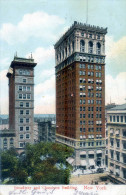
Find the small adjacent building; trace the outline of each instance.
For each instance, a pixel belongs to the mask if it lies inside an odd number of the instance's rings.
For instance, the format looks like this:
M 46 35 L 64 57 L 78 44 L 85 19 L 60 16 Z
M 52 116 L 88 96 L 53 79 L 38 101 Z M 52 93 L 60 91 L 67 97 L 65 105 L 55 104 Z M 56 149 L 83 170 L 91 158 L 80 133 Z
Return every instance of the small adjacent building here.
M 126 104 L 122 104 L 124 105 L 119 105 L 107 111 L 107 136 L 106 143 L 108 151 L 108 169 L 110 174 L 111 180 L 112 178 L 115 183 L 121 183 L 126 184 Z

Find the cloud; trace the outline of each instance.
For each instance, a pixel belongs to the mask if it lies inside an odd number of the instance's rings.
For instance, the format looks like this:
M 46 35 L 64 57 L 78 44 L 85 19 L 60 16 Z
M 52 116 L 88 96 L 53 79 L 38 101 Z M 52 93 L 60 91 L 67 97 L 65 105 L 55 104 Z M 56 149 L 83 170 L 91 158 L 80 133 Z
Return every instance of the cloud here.
M 110 75 L 107 75 L 106 78 L 106 104 L 109 103 L 110 103 L 110 98 L 112 103 L 121 104 L 125 103 L 126 101 L 125 102 L 126 96 L 126 72 L 122 72 L 118 74 L 116 78 L 114 78 Z
M 3 114 L 8 114 L 8 108 L 9 110 L 8 103 L 9 99 L 8 94 L 8 80 L 6 76 L 7 72 L 7 69 L 5 69 L 1 71 L 0 74 L 0 108 L 1 108 L 0 112 Z
M 54 75 L 50 77 L 51 78 L 46 80 L 42 83 L 39 83 L 39 84 L 35 86 L 35 113 L 41 113 L 46 114 L 44 113 L 48 114 L 51 113 L 49 114 L 54 114 L 55 112 L 55 77 Z
M 114 41 L 112 36 L 106 36 L 106 54 L 108 58 L 109 58 L 115 59 L 121 57 L 121 59 L 124 58 L 122 59 L 126 59 L 126 36 L 123 37 L 119 40 L 115 42 L 116 41 Z
M 106 37 L 106 73 L 109 74 L 113 75 L 115 77 L 117 76 L 119 72 L 126 72 L 126 36 L 121 38 L 120 40 L 116 41 L 114 41 L 113 37 L 107 36 Z
M 0 30 L 0 35 L 1 39 L 2 39 L 10 44 L 13 44 L 17 42 L 24 42 L 30 37 L 37 37 L 48 40 L 55 40 L 57 36 L 56 34 L 58 33 L 59 26 L 64 24 L 64 19 L 63 19 L 58 16 L 54 15 L 50 15 L 46 13 L 41 11 L 42 12 L 37 12 L 30 14 L 25 14 L 21 21 L 16 25 L 14 25 L 10 23 L 5 23 L 3 24 L 1 29 Z

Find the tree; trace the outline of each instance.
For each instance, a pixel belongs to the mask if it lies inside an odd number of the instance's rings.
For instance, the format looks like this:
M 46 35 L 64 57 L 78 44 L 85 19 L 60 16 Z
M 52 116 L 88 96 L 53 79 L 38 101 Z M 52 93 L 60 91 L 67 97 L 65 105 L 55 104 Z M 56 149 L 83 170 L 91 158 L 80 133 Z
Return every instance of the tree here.
M 65 160 L 73 154 L 73 149 L 67 146 L 61 144 L 55 143 L 46 143 L 42 142 L 33 145 L 29 144 L 26 145 L 25 151 L 22 155 L 18 156 L 16 156 L 16 154 L 13 150 L 9 155 L 8 152 L 3 152 L 2 156 L 4 165 L 3 169 L 4 171 L 7 167 L 7 176 L 3 178 L 9 177 L 12 179 L 8 182 L 10 183 L 21 184 L 25 183 L 32 184 L 69 184 L 70 172 L 72 170 L 72 166 Z

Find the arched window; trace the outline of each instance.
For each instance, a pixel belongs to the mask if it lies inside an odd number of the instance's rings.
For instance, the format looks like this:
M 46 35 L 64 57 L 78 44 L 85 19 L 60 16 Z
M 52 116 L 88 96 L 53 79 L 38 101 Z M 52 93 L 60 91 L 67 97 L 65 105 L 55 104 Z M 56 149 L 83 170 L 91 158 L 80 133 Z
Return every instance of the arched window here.
M 62 54 L 63 60 L 64 58 L 64 51 L 63 49 Z
M 14 142 L 13 138 L 10 138 L 10 146 L 13 146 Z
M 67 57 L 67 46 L 65 49 L 65 57 Z
M 101 44 L 98 42 L 96 46 L 96 54 L 101 54 Z
M 72 51 L 74 51 L 74 40 L 72 43 Z
M 91 41 L 89 41 L 88 46 L 88 51 L 89 53 L 93 53 L 93 42 Z
M 84 52 L 85 50 L 85 44 L 84 40 L 81 40 L 80 43 L 80 52 Z
M 71 53 L 71 47 L 69 43 L 69 56 Z

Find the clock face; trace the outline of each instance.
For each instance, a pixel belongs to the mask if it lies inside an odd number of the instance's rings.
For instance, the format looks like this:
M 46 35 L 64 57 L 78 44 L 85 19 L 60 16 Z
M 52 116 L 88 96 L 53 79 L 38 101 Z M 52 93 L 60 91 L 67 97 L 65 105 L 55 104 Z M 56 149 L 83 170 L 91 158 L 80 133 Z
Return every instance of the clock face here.
M 19 69 L 19 74 L 22 75 L 30 75 L 30 71 L 25 69 Z

